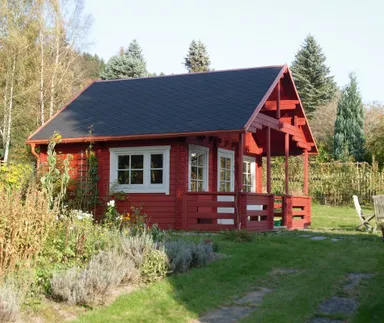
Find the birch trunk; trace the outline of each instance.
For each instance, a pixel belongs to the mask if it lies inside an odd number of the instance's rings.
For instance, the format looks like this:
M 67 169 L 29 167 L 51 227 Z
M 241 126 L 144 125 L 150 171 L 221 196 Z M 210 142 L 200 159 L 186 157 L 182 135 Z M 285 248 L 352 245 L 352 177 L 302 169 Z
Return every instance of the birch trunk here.
M 9 152 L 11 137 L 12 118 L 13 102 L 14 83 L 16 64 L 16 54 L 14 54 L 13 61 L 11 76 L 10 91 L 9 100 L 8 113 L 7 128 L 5 144 L 4 158 L 4 162 L 7 163 L 8 161 L 9 156 Z
M 41 45 L 40 49 L 41 55 L 41 62 L 40 89 L 40 119 L 41 125 L 44 125 L 45 121 L 45 115 L 44 96 L 44 35 L 42 29 L 40 32 L 40 39 Z M 43 28 L 42 24 L 39 28 Z
M 51 80 L 50 95 L 50 107 L 49 114 L 50 118 L 53 116 L 54 112 L 54 98 L 56 89 L 56 77 L 59 60 L 60 50 L 60 17 L 56 16 L 56 45 L 55 60 L 54 67 Z

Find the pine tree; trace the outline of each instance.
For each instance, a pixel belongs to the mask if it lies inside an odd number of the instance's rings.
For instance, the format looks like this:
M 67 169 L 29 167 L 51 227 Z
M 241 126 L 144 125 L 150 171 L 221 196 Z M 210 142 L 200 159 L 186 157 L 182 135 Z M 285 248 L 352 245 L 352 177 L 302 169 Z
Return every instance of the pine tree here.
M 141 47 L 135 38 L 129 45 L 127 50 L 125 52 L 126 55 L 142 61 L 145 62 L 144 56 L 143 56 Z
M 148 73 L 146 67 L 146 63 L 143 56 L 141 47 L 135 39 L 129 45 L 127 51 L 122 47 L 119 52 L 119 55 L 113 56 L 108 62 L 105 66 L 104 69 L 100 75 L 102 79 L 111 80 L 111 79 L 134 78 L 145 77 Z
M 329 75 L 330 71 L 329 67 L 325 65 L 326 58 L 321 48 L 312 35 L 308 35 L 304 41 L 300 49 L 297 53 L 291 67 L 292 73 L 302 102 L 305 110 L 310 118 L 316 109 L 329 103 L 334 97 L 337 88 L 332 76 Z
M 364 147 L 365 143 L 364 128 L 364 113 L 362 100 L 358 88 L 356 77 L 354 74 L 349 74 L 350 82 L 343 91 L 337 107 L 337 115 L 335 123 L 334 150 L 335 159 L 345 159 L 351 156 L 357 161 L 362 161 L 364 157 Z
M 206 72 L 211 70 L 209 66 L 211 64 L 209 56 L 206 47 L 200 40 L 198 41 L 193 40 L 190 45 L 187 56 L 185 60 L 184 64 L 190 73 L 195 72 Z

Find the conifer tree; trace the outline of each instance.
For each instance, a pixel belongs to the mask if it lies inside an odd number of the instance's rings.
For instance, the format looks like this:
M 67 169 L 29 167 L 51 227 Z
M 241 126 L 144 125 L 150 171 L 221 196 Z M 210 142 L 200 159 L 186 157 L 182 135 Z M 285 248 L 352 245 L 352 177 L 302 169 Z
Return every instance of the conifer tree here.
M 200 40 L 198 41 L 193 40 L 190 45 L 187 55 L 185 59 L 184 65 L 190 73 L 195 72 L 206 72 L 211 70 L 209 66 L 211 64 L 209 56 L 206 47 Z
M 356 77 L 354 74 L 349 74 L 350 82 L 344 89 L 338 104 L 337 111 L 337 115 L 335 123 L 334 150 L 335 158 L 341 160 L 345 159 L 351 156 L 357 161 L 362 161 L 364 157 L 364 147 L 365 143 L 364 128 L 364 113 L 362 100 L 358 88 Z
M 106 80 L 128 78 L 134 78 L 145 77 L 148 73 L 146 67 L 146 63 L 143 56 L 141 47 L 135 39 L 129 45 L 127 51 L 122 48 L 120 50 L 119 55 L 113 56 L 108 62 L 105 66 L 101 74 L 101 78 Z
M 312 35 L 308 35 L 304 41 L 300 49 L 297 53 L 293 62 L 291 68 L 295 83 L 305 110 L 310 118 L 316 109 L 329 103 L 334 97 L 337 88 L 332 76 L 330 76 L 330 68 L 325 64 L 326 58 L 321 48 Z

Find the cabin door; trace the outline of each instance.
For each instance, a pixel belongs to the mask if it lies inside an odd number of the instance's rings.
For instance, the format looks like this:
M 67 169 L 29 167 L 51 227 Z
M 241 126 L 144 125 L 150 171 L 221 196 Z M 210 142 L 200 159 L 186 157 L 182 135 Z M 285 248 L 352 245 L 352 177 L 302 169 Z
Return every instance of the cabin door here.
M 218 192 L 234 192 L 234 172 L 235 174 L 234 165 L 234 151 L 227 150 L 223 149 L 218 149 L 218 172 L 217 176 L 218 180 L 217 186 L 218 188 Z M 229 214 L 233 214 L 234 217 L 235 209 L 232 207 L 217 207 L 217 213 Z M 218 195 L 218 201 L 227 202 L 234 202 L 234 196 L 224 195 Z M 218 224 L 225 225 L 234 225 L 234 218 L 232 219 L 218 219 Z

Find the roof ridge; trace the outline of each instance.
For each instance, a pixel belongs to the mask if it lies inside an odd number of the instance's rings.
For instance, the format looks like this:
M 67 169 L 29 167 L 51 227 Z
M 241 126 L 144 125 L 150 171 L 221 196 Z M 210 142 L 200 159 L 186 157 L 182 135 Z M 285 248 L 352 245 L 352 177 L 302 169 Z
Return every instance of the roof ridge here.
M 276 65 L 262 66 L 256 67 L 240 68 L 217 70 L 202 72 L 184 73 L 165 75 L 151 76 L 136 78 L 124 78 L 120 79 L 104 80 L 97 80 L 93 83 L 117 82 L 126 81 L 141 80 L 146 79 L 163 78 L 168 77 L 185 76 L 194 75 L 209 74 L 225 72 L 236 71 L 240 71 L 253 70 L 271 68 L 282 68 L 288 64 L 283 64 L 281 65 Z

